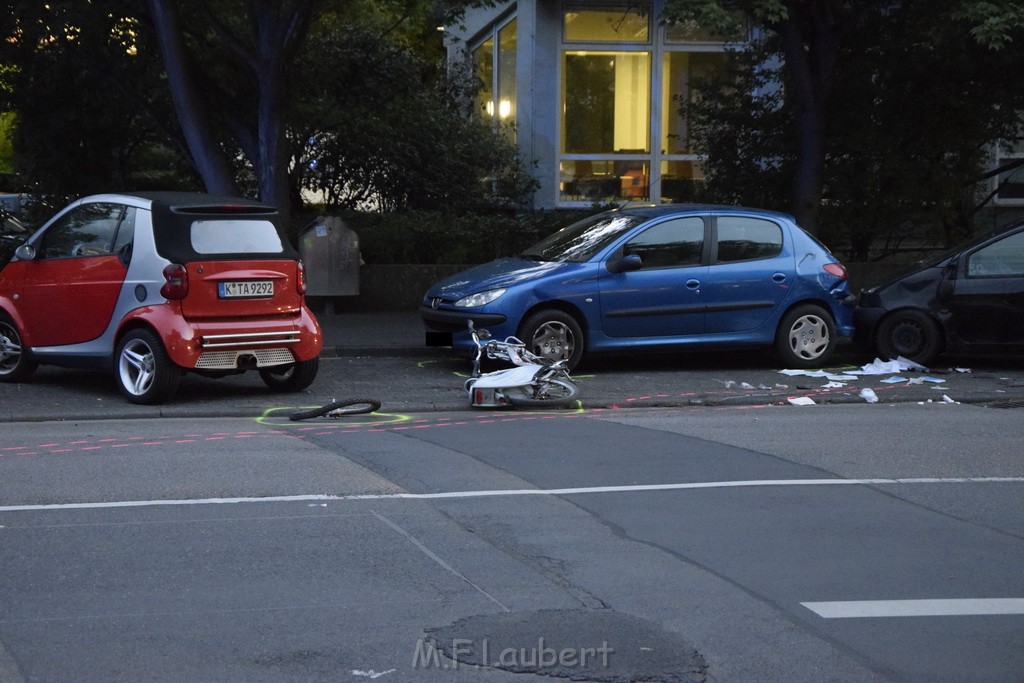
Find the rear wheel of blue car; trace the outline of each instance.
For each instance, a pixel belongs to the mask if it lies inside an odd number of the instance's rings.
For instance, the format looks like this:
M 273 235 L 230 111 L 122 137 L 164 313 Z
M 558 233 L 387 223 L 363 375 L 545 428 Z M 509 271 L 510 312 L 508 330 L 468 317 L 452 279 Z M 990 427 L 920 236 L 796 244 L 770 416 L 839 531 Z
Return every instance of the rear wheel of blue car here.
M 792 309 L 783 317 L 777 330 L 775 344 L 776 351 L 785 366 L 802 369 L 820 367 L 829 361 L 835 350 L 837 339 L 835 324 L 830 314 L 819 306 L 812 304 L 803 304 Z
M 533 314 L 522 323 L 519 330 L 519 338 L 525 342 L 528 349 L 537 355 L 548 358 L 554 361 L 567 360 L 567 368 L 571 370 L 580 362 L 584 352 L 584 342 L 582 330 L 575 318 L 566 312 L 554 309 L 546 309 Z
M 879 326 L 876 334 L 875 343 L 880 356 L 890 360 L 902 357 L 924 365 L 932 363 L 942 350 L 942 339 L 939 327 L 933 319 L 923 312 L 915 310 L 897 311 L 883 320 Z

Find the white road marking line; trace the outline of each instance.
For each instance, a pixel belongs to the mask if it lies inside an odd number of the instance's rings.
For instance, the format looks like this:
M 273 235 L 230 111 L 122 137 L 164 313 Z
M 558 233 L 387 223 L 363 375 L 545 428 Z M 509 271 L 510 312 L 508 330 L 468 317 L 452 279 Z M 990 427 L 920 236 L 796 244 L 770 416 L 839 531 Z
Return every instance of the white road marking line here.
M 1024 598 L 988 598 L 986 599 L 935 599 L 847 601 L 825 602 L 804 602 L 800 604 L 826 619 L 852 618 L 952 616 L 1005 615 L 1024 615 Z
M 434 553 L 410 533 L 391 520 L 375 511 L 371 510 L 372 515 L 412 542 L 420 551 L 443 568 L 465 582 L 496 604 L 505 612 L 510 612 L 511 610 L 491 594 L 454 568 Z
M 615 486 L 537 489 L 480 490 L 425 493 L 339 494 L 316 494 L 254 497 L 117 501 L 81 503 L 32 504 L 0 506 L 0 512 L 147 507 L 279 502 L 348 501 L 407 499 L 415 500 L 480 498 L 508 496 L 549 496 L 611 493 L 758 487 L 896 485 L 984 483 L 1024 483 L 1024 477 L 965 477 L 961 478 L 906 478 L 751 480 Z

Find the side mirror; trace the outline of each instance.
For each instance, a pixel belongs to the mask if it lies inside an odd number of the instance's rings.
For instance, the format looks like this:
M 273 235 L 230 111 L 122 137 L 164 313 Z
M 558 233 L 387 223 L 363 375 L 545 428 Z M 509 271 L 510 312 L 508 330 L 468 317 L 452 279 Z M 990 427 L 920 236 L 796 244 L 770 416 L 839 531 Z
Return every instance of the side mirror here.
M 616 261 L 610 261 L 608 264 L 609 271 L 616 273 L 621 273 L 635 271 L 643 268 L 643 262 L 640 256 L 635 254 L 629 254 Z
M 936 295 L 938 300 L 947 303 L 951 301 L 955 288 L 956 276 L 959 265 L 959 258 L 954 258 L 943 268 L 942 278 L 939 282 Z
M 15 255 L 18 260 L 27 261 L 33 260 L 37 257 L 37 252 L 34 246 L 30 244 L 24 244 L 15 249 Z

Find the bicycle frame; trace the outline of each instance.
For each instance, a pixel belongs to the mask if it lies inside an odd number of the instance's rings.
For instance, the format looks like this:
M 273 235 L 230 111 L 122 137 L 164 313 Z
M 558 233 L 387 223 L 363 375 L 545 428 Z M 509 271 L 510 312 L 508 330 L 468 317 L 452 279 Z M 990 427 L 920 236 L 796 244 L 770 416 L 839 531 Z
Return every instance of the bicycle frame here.
M 502 341 L 490 339 L 486 330 L 477 331 L 471 321 L 469 327 L 476 349 L 471 377 L 464 383 L 473 407 L 492 408 L 513 406 L 516 401 L 510 394 L 519 394 L 521 403 L 536 404 L 544 399 L 544 388 L 550 385 L 557 385 L 563 388 L 571 387 L 570 399 L 575 396 L 576 388 L 569 377 L 564 360 L 554 361 L 534 354 L 527 349 L 525 343 L 515 337 L 509 337 Z M 484 355 L 489 359 L 510 362 L 513 367 L 482 374 L 481 365 Z M 551 405 L 558 404 L 558 398 L 551 398 Z M 536 398 L 526 399 L 526 393 L 532 393 Z

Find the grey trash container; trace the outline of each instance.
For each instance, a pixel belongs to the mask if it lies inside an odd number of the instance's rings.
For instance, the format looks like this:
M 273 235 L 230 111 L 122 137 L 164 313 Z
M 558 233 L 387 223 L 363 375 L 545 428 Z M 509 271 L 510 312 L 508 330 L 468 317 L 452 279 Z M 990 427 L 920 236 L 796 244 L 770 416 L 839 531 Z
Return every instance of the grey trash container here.
M 299 237 L 299 254 L 305 265 L 307 280 L 307 296 L 322 296 L 326 297 L 359 295 L 360 260 L 358 235 L 344 224 L 339 217 L 319 217 Z

